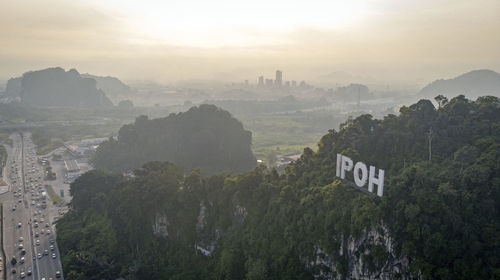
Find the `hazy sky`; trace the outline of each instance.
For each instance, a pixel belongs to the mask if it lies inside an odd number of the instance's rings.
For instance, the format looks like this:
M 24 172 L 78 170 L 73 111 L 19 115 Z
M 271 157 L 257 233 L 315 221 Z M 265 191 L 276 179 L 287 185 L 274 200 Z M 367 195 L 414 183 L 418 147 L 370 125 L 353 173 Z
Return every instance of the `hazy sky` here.
M 329 0 L 288 1 L 282 0 L 214 0 L 146 0 L 136 1 L 114 0 L 0 0 L 0 80 L 20 75 L 25 71 L 55 66 L 78 69 L 81 73 L 88 72 L 99 75 L 112 75 L 127 80 L 147 79 L 166 82 L 190 79 L 217 79 L 231 81 L 256 80 L 258 75 L 272 76 L 275 69 L 284 70 L 284 79 L 341 82 L 345 80 L 386 83 L 425 83 L 436 78 L 448 78 L 470 70 L 488 68 L 500 72 L 500 0 L 351 0 L 347 1 Z

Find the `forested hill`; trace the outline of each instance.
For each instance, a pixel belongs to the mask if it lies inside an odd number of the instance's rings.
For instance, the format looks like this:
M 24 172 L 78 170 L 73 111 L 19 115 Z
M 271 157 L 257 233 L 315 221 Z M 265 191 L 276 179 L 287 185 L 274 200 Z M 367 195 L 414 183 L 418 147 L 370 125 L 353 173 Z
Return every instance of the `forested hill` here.
M 22 77 L 8 80 L 6 95 L 12 98 L 19 98 L 22 103 L 34 106 L 51 107 L 83 107 L 88 108 L 112 106 L 112 104 L 103 91 L 97 89 L 95 80 L 83 77 L 74 69 L 67 71 L 59 67 L 23 73 Z
M 379 121 L 365 114 L 345 123 L 338 131 L 332 130 L 321 139 L 317 153 L 307 148 L 300 159 L 287 167 L 284 175 L 260 166 L 253 171 L 236 176 L 222 175 L 203 177 L 196 171 L 187 176 L 177 167 L 168 163 L 152 162 L 135 171 L 134 180 L 96 170 L 85 174 L 71 184 L 72 210 L 56 224 L 64 269 L 67 279 L 223 279 L 500 279 L 500 143 L 500 105 L 497 97 L 482 97 L 473 102 L 459 96 L 450 100 L 439 98 L 438 110 L 427 99 L 401 109 L 399 116 L 390 115 Z M 334 179 L 338 152 L 386 170 L 386 185 L 383 198 L 358 191 Z M 429 163 L 428 134 L 432 127 L 432 161 Z
M 224 171 L 241 172 L 253 169 L 256 165 L 256 160 L 251 150 L 251 143 L 252 137 L 251 132 L 244 130 L 243 125 L 228 112 L 220 109 L 213 105 L 201 105 L 197 107 L 193 107 L 185 113 L 172 114 L 167 117 L 149 120 L 146 116 L 138 117 L 134 124 L 125 125 L 119 130 L 118 140 L 111 139 L 101 144 L 97 150 L 93 162 L 96 168 L 114 171 L 125 171 L 134 169 L 149 161 L 169 161 L 184 167 L 188 173 L 193 168 L 199 168 L 204 173 L 212 173 Z

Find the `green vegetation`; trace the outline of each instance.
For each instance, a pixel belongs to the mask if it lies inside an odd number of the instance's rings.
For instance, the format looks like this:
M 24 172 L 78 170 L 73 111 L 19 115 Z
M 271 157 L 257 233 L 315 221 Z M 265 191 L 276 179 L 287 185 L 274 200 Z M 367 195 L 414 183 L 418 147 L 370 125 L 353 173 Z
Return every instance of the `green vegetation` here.
M 315 101 L 309 100 L 297 100 L 292 94 L 275 100 L 244 100 L 246 99 L 238 100 L 220 100 L 206 101 L 231 112 L 239 116 L 244 115 L 250 116 L 255 115 L 261 115 L 279 113 L 288 113 L 311 108 L 321 107 L 329 105 L 327 101 L 323 98 Z
M 7 87 L 8 91 L 7 94 L 19 98 L 21 103 L 28 104 L 35 106 L 41 106 L 54 107 L 58 106 L 75 107 L 99 107 L 112 106 L 111 102 L 102 91 L 96 87 L 96 80 L 82 77 L 74 68 L 68 71 L 58 67 L 41 70 L 26 72 L 20 77 L 9 80 Z
M 51 195 L 49 196 L 53 203 L 53 204 L 57 204 L 62 202 L 62 200 L 59 196 L 55 195 Z
M 56 174 L 52 171 L 52 167 L 50 166 L 45 166 L 43 167 L 44 169 L 45 179 L 48 180 L 56 180 Z
M 54 153 L 53 155 L 52 153 L 52 161 L 61 161 L 62 159 L 62 155 Z
M 266 162 L 267 156 L 271 150 L 277 151 L 281 155 L 288 155 L 299 154 L 307 147 L 315 148 L 319 140 L 329 129 L 337 128 L 339 124 L 345 120 L 347 116 L 339 112 L 333 111 L 328 107 L 329 103 L 325 99 L 311 100 L 302 100 L 298 99 L 293 96 L 288 96 L 273 100 L 215 100 L 210 102 L 230 112 L 242 122 L 245 128 L 251 131 L 253 135 L 252 150 L 256 157 Z
M 265 160 L 270 150 L 275 150 L 281 155 L 289 155 L 298 154 L 302 152 L 304 148 L 309 147 L 315 150 L 319 140 L 329 129 L 336 128 L 348 116 L 336 112 L 328 111 L 300 112 L 301 111 L 284 114 L 264 115 L 242 115 L 237 117 L 241 120 L 246 128 L 253 132 L 253 138 L 252 149 L 257 158 Z
M 10 138 L 8 138 L 4 140 L 4 143 L 10 146 L 11 147 L 13 147 L 13 140 Z
M 112 131 L 116 131 L 117 127 L 113 125 L 73 125 L 69 126 L 63 125 L 49 125 L 39 128 L 35 128 L 32 133 L 32 138 L 34 143 L 37 147 L 37 155 L 44 155 L 58 148 L 63 146 L 65 141 L 96 137 L 105 137 L 110 135 Z
M 40 109 L 35 108 L 25 105 L 14 103 L 6 104 L 0 103 L 0 115 L 2 116 L 2 120 L 8 122 L 17 123 L 21 123 L 27 121 L 38 121 L 47 119 L 48 113 Z
M 53 203 L 54 204 L 58 204 L 64 202 L 55 192 L 52 186 L 53 185 L 45 185 L 45 187 L 49 196 Z
M 4 167 L 6 163 L 7 159 L 7 153 L 6 148 L 1 144 L 4 143 L 12 147 L 13 144 L 12 139 L 9 138 L 10 134 L 6 133 L 0 133 L 0 168 Z M 1 172 L 0 170 L 0 174 L 1 176 Z M 0 179 L 1 181 L 1 177 L 0 175 Z
M 131 170 L 139 167 L 146 162 L 155 160 L 170 161 L 185 167 L 189 170 L 193 168 L 198 168 L 207 173 L 226 171 L 238 172 L 250 170 L 255 167 L 256 161 L 250 149 L 251 139 L 251 132 L 244 130 L 242 124 L 231 116 L 229 112 L 220 109 L 213 105 L 202 105 L 194 107 L 184 113 L 172 114 L 167 117 L 149 120 L 146 116 L 138 117 L 134 124 L 126 125 L 121 128 L 117 140 L 111 138 L 100 145 L 92 161 L 95 167 L 115 171 L 122 171 Z
M 217 279 L 346 279 L 357 278 L 357 271 L 367 278 L 408 279 L 500 279 L 500 113 L 499 98 L 483 97 L 473 102 L 459 96 L 449 101 L 443 99 L 438 110 L 427 99 L 402 109 L 399 116 L 390 115 L 379 121 L 366 114 L 347 121 L 337 131 L 331 130 L 320 139 L 317 153 L 306 147 L 300 159 L 287 167 L 283 175 L 259 165 L 255 170 L 235 176 L 224 174 L 202 177 L 197 169 L 187 175 L 178 167 L 169 163 L 152 162 L 135 171 L 135 178 L 131 179 L 97 170 L 84 174 L 71 185 L 71 211 L 58 222 L 58 238 L 66 278 L 74 279 Z M 334 179 L 337 152 L 386 170 L 386 184 L 383 197 L 362 193 Z M 432 162 L 428 161 L 428 131 L 432 128 Z M 210 256 L 204 256 L 196 246 L 212 251 Z
M 8 139 L 9 139 L 10 134 L 8 133 L 0 133 L 0 143 L 6 141 Z
M 64 146 L 64 142 L 62 140 L 58 139 L 50 139 L 49 142 L 43 145 L 39 146 L 37 146 L 37 152 L 36 150 L 37 155 L 45 155 L 58 148 Z
M 4 167 L 6 163 L 7 159 L 7 152 L 4 146 L 2 145 L 0 145 L 0 168 Z

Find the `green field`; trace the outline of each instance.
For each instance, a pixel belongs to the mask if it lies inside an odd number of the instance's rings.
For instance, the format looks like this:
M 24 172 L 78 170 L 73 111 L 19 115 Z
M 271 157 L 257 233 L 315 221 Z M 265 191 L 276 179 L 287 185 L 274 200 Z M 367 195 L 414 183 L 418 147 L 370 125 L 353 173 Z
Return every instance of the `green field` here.
M 279 155 L 292 155 L 302 153 L 303 149 L 307 147 L 316 150 L 320 138 L 327 133 L 329 129 L 337 129 L 339 124 L 345 120 L 347 116 L 331 111 L 320 111 L 316 112 L 298 112 L 290 114 L 270 115 L 244 116 L 235 116 L 244 123 L 244 128 L 252 132 L 252 149 L 257 159 L 262 160 L 267 163 L 266 159 L 270 153 L 275 153 Z
M 65 141 L 96 137 L 108 137 L 119 129 L 119 125 L 73 125 L 69 126 L 57 125 L 52 125 L 34 129 L 32 135 L 33 141 L 37 146 L 37 155 L 44 155 L 59 147 L 63 146 Z

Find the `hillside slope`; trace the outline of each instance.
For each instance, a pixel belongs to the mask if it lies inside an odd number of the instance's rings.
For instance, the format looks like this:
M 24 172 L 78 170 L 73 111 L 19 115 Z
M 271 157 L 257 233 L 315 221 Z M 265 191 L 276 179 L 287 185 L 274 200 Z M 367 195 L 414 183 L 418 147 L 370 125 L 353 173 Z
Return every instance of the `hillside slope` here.
M 167 117 L 149 120 L 146 116 L 138 117 L 134 124 L 125 125 L 119 130 L 118 140 L 111 139 L 101 144 L 97 150 L 93 162 L 96 167 L 113 171 L 125 171 L 134 169 L 149 161 L 168 161 L 184 166 L 188 172 L 193 168 L 199 168 L 205 173 L 211 173 L 225 171 L 240 172 L 250 170 L 256 166 L 256 160 L 251 151 L 251 132 L 244 130 L 243 125 L 228 112 L 211 105 L 200 105 L 183 113 L 171 114 Z
M 469 98 L 476 98 L 480 96 L 490 95 L 500 97 L 500 74 L 491 70 L 483 69 L 485 70 L 477 70 L 466 73 L 452 79 L 441 80 L 437 80 L 426 86 L 419 92 L 419 96 L 423 98 L 432 98 L 438 95 L 443 95 L 450 98 L 458 94 L 462 94 Z
M 236 176 L 222 175 L 203 177 L 196 171 L 186 176 L 177 166 L 168 163 L 152 162 L 135 171 L 134 180 L 96 170 L 86 173 L 71 184 L 72 210 L 58 222 L 58 237 L 66 276 L 72 279 L 114 279 L 118 277 L 129 279 L 496 279 L 500 277 L 500 144 L 500 105 L 497 97 L 484 97 L 472 102 L 459 95 L 436 110 L 430 101 L 425 100 L 401 109 L 400 116 L 390 115 L 382 120 L 375 120 L 368 114 L 344 123 L 338 131 L 332 130 L 321 139 L 317 153 L 307 148 L 299 160 L 287 167 L 284 175 L 260 166 L 253 171 Z M 386 186 L 382 197 L 355 190 L 335 177 L 337 152 L 349 156 L 355 161 L 362 161 L 386 170 Z M 428 162 L 428 133 L 432 127 L 432 161 Z
M 129 86 L 125 84 L 117 78 L 108 76 L 105 77 L 88 74 L 82 74 L 81 76 L 85 78 L 89 78 L 94 79 L 97 83 L 97 88 L 101 90 L 109 97 L 126 97 L 132 95 L 134 92 Z
M 7 84 L 6 95 L 11 98 L 19 98 L 22 103 L 32 106 L 51 107 L 103 107 L 112 106 L 112 104 L 103 91 L 97 89 L 95 80 L 83 77 L 74 69 L 67 71 L 59 67 L 36 71 L 26 72 L 19 78 L 10 79 Z

